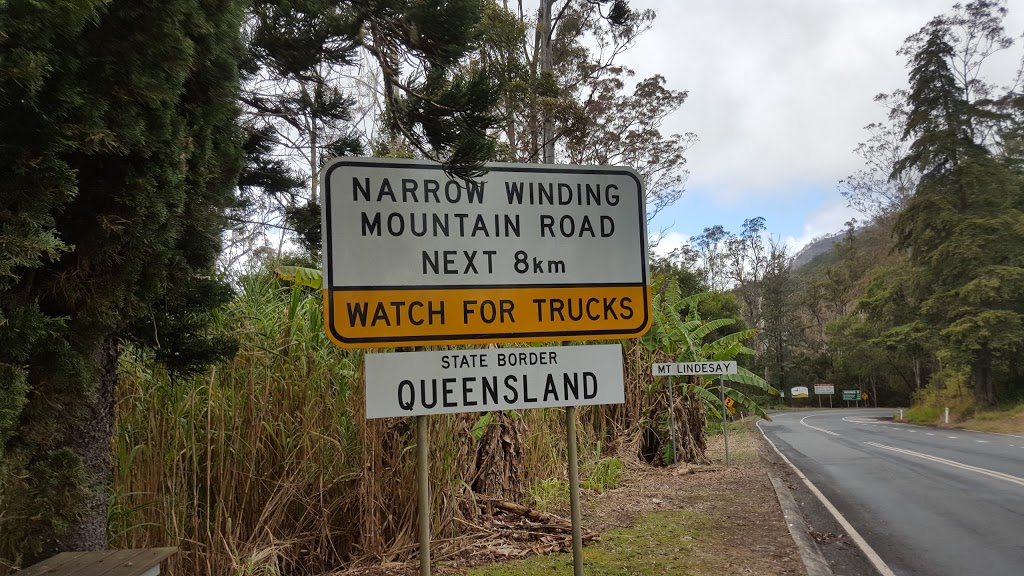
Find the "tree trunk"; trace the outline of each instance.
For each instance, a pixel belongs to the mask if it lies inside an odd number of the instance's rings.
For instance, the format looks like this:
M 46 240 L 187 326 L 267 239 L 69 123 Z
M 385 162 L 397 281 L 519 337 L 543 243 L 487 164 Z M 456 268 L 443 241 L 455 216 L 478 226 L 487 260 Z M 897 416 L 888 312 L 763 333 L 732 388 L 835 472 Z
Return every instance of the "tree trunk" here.
M 119 355 L 117 339 L 111 338 L 104 342 L 94 356 L 99 370 L 99 376 L 87 417 L 80 420 L 79 426 L 72 429 L 68 444 L 80 458 L 93 480 L 91 494 L 85 506 L 86 512 L 80 522 L 71 525 L 63 538 L 50 544 L 50 552 L 103 550 L 107 545 L 107 532 L 108 492 L 112 476 L 110 458 L 114 419 L 114 399 L 118 376 L 117 371 Z
M 696 464 L 705 464 L 709 462 L 706 453 L 706 441 L 705 430 L 708 422 L 703 400 L 691 391 L 688 386 L 684 384 L 681 388 L 681 393 L 676 396 L 676 406 L 669 407 L 676 413 L 676 431 L 679 461 L 681 463 Z
M 525 472 L 523 468 L 525 439 L 529 434 L 523 418 L 517 415 L 513 416 L 498 411 L 492 412 L 491 421 L 477 445 L 476 464 L 476 473 L 470 482 L 474 492 L 509 500 L 519 500 L 523 495 L 526 488 Z
M 540 19 L 540 31 L 541 35 L 540 56 L 542 77 L 552 69 L 551 39 L 552 33 L 551 29 L 552 7 L 554 0 L 541 0 Z M 543 118 L 541 139 L 542 155 L 541 162 L 547 164 L 554 163 L 553 123 L 549 112 L 545 110 Z
M 992 377 L 992 363 L 991 356 L 987 353 L 987 349 L 984 349 L 976 358 L 972 368 L 972 374 L 976 404 L 978 407 L 985 407 L 993 405 L 995 401 Z
M 915 384 L 916 390 L 920 390 L 921 386 L 921 365 L 920 357 L 915 356 L 913 360 L 913 365 Z

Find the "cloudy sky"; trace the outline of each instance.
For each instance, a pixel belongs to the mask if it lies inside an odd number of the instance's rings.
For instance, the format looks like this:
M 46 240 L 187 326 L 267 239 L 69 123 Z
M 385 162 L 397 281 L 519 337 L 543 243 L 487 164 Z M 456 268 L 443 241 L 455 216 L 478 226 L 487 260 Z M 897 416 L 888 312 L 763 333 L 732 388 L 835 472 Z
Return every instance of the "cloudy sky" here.
M 651 230 L 670 230 L 662 246 L 674 245 L 716 223 L 737 232 L 745 218 L 765 216 L 769 231 L 799 247 L 815 237 L 840 230 L 855 213 L 846 206 L 835 185 L 860 166 L 852 150 L 864 137 L 863 126 L 884 119 L 884 112 L 873 100 L 874 95 L 906 86 L 905 59 L 895 55 L 903 40 L 934 16 L 949 10 L 954 0 L 630 0 L 634 8 L 654 8 L 658 14 L 655 24 L 621 60 L 643 77 L 662 73 L 671 88 L 690 92 L 686 104 L 665 123 L 664 132 L 695 132 L 701 141 L 687 154 L 691 176 L 683 199 L 657 217 Z M 1023 47 L 1019 44 L 986 64 L 989 79 L 1004 85 L 1011 80 L 1020 62 Z M 1013 0 L 1005 26 L 1015 38 L 1024 33 L 1024 3 Z

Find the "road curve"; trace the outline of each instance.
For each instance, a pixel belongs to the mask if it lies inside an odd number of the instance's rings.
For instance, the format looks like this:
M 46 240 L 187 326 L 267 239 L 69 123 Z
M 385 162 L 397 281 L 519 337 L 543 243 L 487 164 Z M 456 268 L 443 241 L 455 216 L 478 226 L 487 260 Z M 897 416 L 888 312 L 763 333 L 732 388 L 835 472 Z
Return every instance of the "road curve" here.
M 832 410 L 772 414 L 773 421 L 760 424 L 765 434 L 792 463 L 824 494 L 897 576 L 1002 576 L 1024 574 L 1024 437 L 932 428 L 893 423 L 891 409 L 838 409 Z

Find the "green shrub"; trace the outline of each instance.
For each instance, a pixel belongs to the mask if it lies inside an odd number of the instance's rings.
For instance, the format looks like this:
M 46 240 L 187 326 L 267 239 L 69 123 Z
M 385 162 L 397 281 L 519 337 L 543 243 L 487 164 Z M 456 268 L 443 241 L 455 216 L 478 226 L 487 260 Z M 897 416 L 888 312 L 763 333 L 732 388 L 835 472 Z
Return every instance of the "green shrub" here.
M 533 485 L 530 490 L 530 494 L 533 501 L 534 508 L 544 512 L 549 512 L 560 509 L 565 507 L 568 501 L 569 493 L 569 489 L 568 482 L 564 480 L 555 478 L 541 480 Z
M 942 410 L 934 406 L 918 405 L 920 406 L 913 406 L 905 411 L 904 416 L 905 421 L 920 424 L 933 424 L 937 423 L 942 414 Z
M 924 424 L 938 424 L 944 421 L 945 408 L 949 409 L 951 423 L 971 416 L 974 411 L 974 398 L 968 386 L 969 374 L 965 369 L 946 368 L 934 373 L 927 386 L 914 393 L 912 406 L 905 412 L 905 418 L 908 422 Z
M 598 460 L 594 463 L 586 475 L 586 479 L 582 483 L 582 487 L 600 492 L 617 487 L 622 477 L 625 473 L 625 466 L 620 459 L 613 457 Z
M 1024 401 L 1020 403 L 997 407 L 993 409 L 982 412 L 980 411 L 975 414 L 975 419 L 985 421 L 991 421 L 1007 419 L 1019 414 L 1024 413 Z

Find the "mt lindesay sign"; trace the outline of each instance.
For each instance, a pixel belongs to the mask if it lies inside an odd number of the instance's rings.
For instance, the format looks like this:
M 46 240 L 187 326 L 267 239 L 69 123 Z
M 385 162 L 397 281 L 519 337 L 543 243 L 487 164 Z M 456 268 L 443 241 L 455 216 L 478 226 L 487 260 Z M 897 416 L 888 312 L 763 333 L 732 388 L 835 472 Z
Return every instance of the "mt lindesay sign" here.
M 621 338 L 643 335 L 651 321 L 648 280 L 645 193 L 636 172 L 626 168 L 489 163 L 487 173 L 473 182 L 451 179 L 438 163 L 399 159 L 338 158 L 328 163 L 322 171 L 325 313 L 328 334 L 339 346 L 350 347 Z
M 652 365 L 652 375 L 657 376 L 703 375 L 737 374 L 737 365 L 736 361 L 702 361 L 700 362 L 664 363 L 657 363 Z

